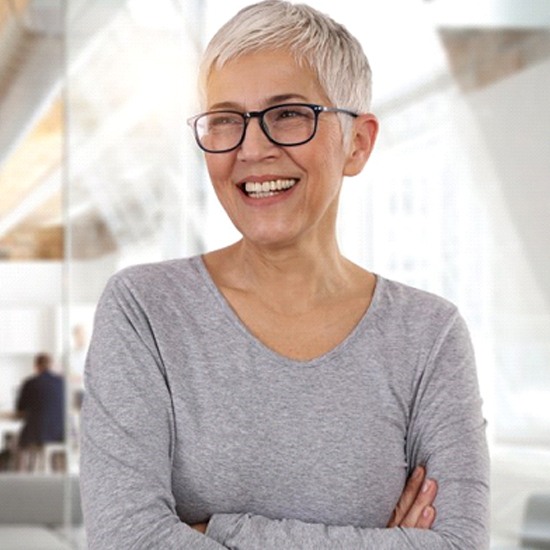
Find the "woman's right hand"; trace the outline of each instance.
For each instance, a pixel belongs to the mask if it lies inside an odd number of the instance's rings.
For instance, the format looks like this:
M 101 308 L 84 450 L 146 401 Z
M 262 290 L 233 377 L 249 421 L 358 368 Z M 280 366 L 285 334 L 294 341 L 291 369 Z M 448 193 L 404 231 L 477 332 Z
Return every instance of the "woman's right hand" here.
M 406 527 L 424 529 L 430 529 L 436 517 L 436 511 L 433 505 L 438 489 L 436 481 L 426 477 L 426 472 L 425 468 L 421 466 L 417 466 L 410 477 L 396 506 L 387 527 Z

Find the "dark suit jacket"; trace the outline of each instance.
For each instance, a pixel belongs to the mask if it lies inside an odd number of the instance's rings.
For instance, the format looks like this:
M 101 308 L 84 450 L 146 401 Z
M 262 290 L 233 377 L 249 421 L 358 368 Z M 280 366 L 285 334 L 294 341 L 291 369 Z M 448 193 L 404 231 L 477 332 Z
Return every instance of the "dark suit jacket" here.
M 20 436 L 19 445 L 23 447 L 35 444 L 40 445 L 49 442 L 58 442 L 64 440 L 64 413 L 65 409 L 64 382 L 62 377 L 50 372 L 44 372 L 26 380 L 22 387 L 17 403 L 17 410 L 24 415 L 25 423 Z

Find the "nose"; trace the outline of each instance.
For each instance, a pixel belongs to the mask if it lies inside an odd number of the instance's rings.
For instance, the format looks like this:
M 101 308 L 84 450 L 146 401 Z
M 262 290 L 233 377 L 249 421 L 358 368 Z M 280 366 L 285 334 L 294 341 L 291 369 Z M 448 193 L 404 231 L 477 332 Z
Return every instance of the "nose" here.
M 238 149 L 238 159 L 245 161 L 254 161 L 277 155 L 279 147 L 270 141 L 261 127 L 259 118 L 253 117 L 248 122 L 245 133 L 244 139 Z

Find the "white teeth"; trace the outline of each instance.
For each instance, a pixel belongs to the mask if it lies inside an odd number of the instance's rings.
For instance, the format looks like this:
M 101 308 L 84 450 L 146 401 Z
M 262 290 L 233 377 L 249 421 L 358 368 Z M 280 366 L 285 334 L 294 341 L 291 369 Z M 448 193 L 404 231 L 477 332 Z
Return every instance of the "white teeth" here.
M 245 182 L 245 190 L 250 196 L 254 196 L 256 198 L 263 198 L 269 196 L 273 196 L 276 192 L 289 189 L 295 185 L 298 180 L 294 179 L 276 179 L 278 180 L 265 181 L 261 183 L 257 182 Z

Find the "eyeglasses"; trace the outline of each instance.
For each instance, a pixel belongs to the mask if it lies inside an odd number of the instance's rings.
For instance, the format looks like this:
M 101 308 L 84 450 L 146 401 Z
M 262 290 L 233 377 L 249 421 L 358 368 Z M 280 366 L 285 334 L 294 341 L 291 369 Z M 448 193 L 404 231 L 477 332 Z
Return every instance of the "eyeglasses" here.
M 203 113 L 190 118 L 187 122 L 193 129 L 196 141 L 200 148 L 209 153 L 223 153 L 231 151 L 237 148 L 243 143 L 249 121 L 253 118 L 258 118 L 260 127 L 267 138 L 275 145 L 288 147 L 301 145 L 306 143 L 314 137 L 317 131 L 319 115 L 324 112 L 342 113 L 356 118 L 359 114 L 346 109 L 301 103 L 288 103 L 273 106 L 260 111 L 241 112 L 233 110 L 220 110 Z

